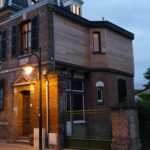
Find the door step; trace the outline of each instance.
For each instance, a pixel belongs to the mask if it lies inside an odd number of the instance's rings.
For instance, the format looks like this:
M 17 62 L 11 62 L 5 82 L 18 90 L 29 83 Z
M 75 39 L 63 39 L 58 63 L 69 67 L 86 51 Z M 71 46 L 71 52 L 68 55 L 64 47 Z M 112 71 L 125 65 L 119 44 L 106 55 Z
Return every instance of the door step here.
M 17 140 L 16 141 L 17 144 L 25 144 L 29 145 L 30 143 L 30 138 L 28 137 L 23 137 Z

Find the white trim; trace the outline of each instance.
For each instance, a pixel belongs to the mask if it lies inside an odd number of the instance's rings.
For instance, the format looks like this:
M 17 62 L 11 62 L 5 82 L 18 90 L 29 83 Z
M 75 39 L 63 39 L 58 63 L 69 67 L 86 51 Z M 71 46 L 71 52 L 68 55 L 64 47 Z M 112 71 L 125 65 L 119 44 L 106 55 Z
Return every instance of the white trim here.
M 4 3 L 3 4 L 3 0 L 0 0 L 0 8 L 2 8 Z
M 12 4 L 12 0 L 9 0 L 8 5 L 11 6 Z
M 96 87 L 104 87 L 104 83 L 101 81 L 97 81 L 96 83 Z
M 80 123 L 85 123 L 85 118 L 84 118 L 84 120 L 75 120 L 75 121 L 73 121 L 74 124 L 80 124 Z M 85 116 L 84 116 L 85 117 Z
M 0 16 L 7 14 L 9 12 L 14 13 L 14 11 L 8 10 L 6 12 L 0 13 Z
M 14 3 L 10 4 L 13 5 L 21 9 L 24 9 L 24 7 L 22 7 Z
M 0 125 L 8 125 L 7 121 L 6 123 L 4 122 L 3 122 L 0 122 Z
M 23 82 L 21 83 L 17 83 L 13 85 L 14 87 L 17 86 L 21 86 L 26 85 L 35 84 L 37 82 Z

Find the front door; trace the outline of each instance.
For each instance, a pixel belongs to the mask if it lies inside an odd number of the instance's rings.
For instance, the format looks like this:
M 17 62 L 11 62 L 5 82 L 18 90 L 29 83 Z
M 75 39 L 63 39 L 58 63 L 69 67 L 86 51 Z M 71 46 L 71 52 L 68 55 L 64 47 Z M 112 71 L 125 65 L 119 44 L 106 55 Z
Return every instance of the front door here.
M 24 136 L 28 137 L 30 132 L 30 92 L 28 91 L 24 91 L 23 93 L 22 91 L 23 97 L 23 108 L 22 106 L 23 110 L 23 122 L 22 120 L 23 126 L 23 136 Z

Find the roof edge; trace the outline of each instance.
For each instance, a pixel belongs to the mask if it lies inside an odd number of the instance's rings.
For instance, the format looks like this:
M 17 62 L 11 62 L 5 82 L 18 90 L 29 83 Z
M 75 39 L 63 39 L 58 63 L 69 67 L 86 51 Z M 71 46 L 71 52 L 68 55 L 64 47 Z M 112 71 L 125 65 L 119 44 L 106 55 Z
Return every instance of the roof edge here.
M 82 24 L 91 28 L 95 28 L 104 27 L 116 32 L 133 40 L 134 38 L 134 34 L 114 24 L 108 21 L 92 21 L 88 20 L 83 17 L 76 15 L 69 11 L 64 8 L 62 8 L 56 5 L 54 5 L 53 9 L 54 11 L 63 15 L 69 18 Z

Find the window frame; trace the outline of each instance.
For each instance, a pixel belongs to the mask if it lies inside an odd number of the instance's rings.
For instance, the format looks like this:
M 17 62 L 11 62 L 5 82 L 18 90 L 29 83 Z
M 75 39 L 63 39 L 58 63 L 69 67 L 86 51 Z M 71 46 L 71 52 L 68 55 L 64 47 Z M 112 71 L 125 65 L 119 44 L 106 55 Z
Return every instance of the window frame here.
M 29 23 L 31 28 L 31 20 L 29 20 L 27 21 L 23 23 L 22 22 L 21 29 L 21 48 L 20 55 L 24 55 L 30 53 L 31 53 L 31 38 L 29 42 L 29 33 L 30 35 L 30 39 L 31 37 L 31 31 L 32 29 L 29 30 Z M 27 48 L 22 48 L 24 47 L 23 42 L 23 35 L 26 35 L 27 36 L 27 40 L 25 44 L 26 45 L 27 43 Z M 27 31 L 23 32 L 23 26 L 26 25 L 27 25 Z M 30 42 L 30 46 L 29 48 L 29 44 Z
M 93 31 L 92 35 L 93 41 L 93 54 L 101 54 L 102 53 L 101 46 L 101 35 L 99 31 Z M 94 42 L 95 44 L 94 39 L 94 34 L 98 34 L 98 44 L 99 50 L 97 51 L 95 51 L 95 46 Z
M 74 79 L 67 79 L 67 82 L 68 80 L 70 85 L 68 86 L 71 88 L 67 89 L 66 87 L 66 95 L 70 94 L 70 101 L 69 99 L 70 103 L 70 106 L 71 104 L 69 112 L 70 111 L 74 111 L 76 110 L 73 110 L 73 99 L 72 95 L 75 94 L 83 95 L 82 96 L 83 112 L 82 116 L 83 114 L 83 120 L 73 120 L 73 122 L 74 124 L 85 123 L 85 111 L 84 113 L 85 107 L 85 95 L 84 84 L 84 80 L 82 79 L 72 78 Z M 82 90 L 73 90 L 72 87 L 72 82 L 75 81 L 81 81 L 82 83 Z M 73 116 L 72 117 L 71 112 L 70 113 L 70 122 L 72 120 Z M 69 102 L 66 102 L 66 109 L 68 107 L 67 104 Z
M 79 16 L 81 15 L 81 8 L 79 6 L 75 5 L 73 5 L 73 14 L 75 14 Z
M 119 103 L 123 103 L 127 102 L 127 84 L 126 80 L 122 79 L 118 79 L 117 82 L 118 82 L 117 87 L 118 85 L 118 101 Z M 121 92 L 120 93 L 120 91 L 121 91 Z M 124 92 L 125 92 L 125 93 L 124 94 Z
M 103 88 L 101 87 L 97 87 L 97 102 L 99 105 L 103 105 L 104 104 L 103 93 Z M 101 95 L 101 99 L 99 99 L 99 91 Z
M 104 104 L 104 99 L 103 95 L 104 83 L 104 82 L 100 80 L 96 82 L 96 86 L 97 100 L 97 104 L 102 105 Z M 100 91 L 101 99 L 99 99 L 99 98 L 99 93 Z

